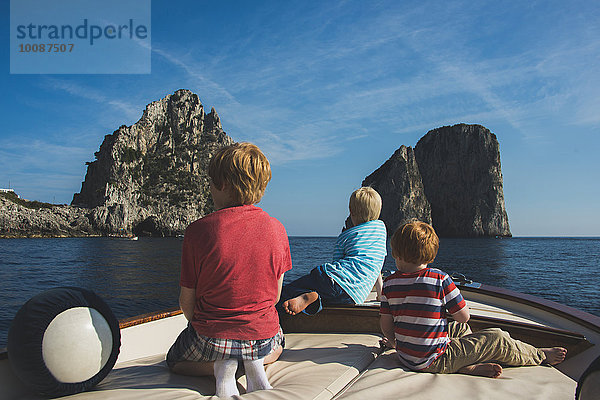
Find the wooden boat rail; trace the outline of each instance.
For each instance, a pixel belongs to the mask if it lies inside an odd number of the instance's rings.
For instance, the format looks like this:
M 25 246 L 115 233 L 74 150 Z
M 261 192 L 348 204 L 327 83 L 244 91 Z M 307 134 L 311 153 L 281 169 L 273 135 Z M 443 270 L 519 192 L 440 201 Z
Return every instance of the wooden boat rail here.
M 474 288 L 467 285 L 458 285 L 461 291 L 466 292 L 471 292 L 496 297 L 535 307 L 539 309 L 559 316 L 576 323 L 596 332 L 600 333 L 600 317 L 553 301 L 544 299 L 539 297 L 489 285 L 481 284 L 479 288 Z
M 379 309 L 376 305 L 356 307 L 349 306 L 327 307 L 315 316 L 300 314 L 295 316 L 285 315 L 280 315 L 280 322 L 283 329 L 286 333 L 347 333 L 351 332 L 360 333 L 372 333 L 381 335 L 379 324 Z M 531 344 L 537 347 L 548 347 L 561 346 L 568 349 L 568 359 L 594 346 L 581 333 L 517 321 L 513 321 L 481 316 L 472 316 L 469 323 L 473 331 L 489 328 L 500 328 L 510 333 L 512 337 Z
M 153 312 L 140 315 L 128 318 L 122 319 L 119 321 L 119 325 L 120 329 L 122 329 L 158 320 L 182 314 L 181 310 L 177 308 L 174 308 L 166 310 L 157 312 Z
M 122 329 L 154 321 L 163 319 L 182 314 L 181 310 L 176 308 L 172 308 L 164 311 L 154 312 L 144 314 L 132 317 L 119 320 L 119 328 Z M 0 348 L 0 360 L 8 359 L 8 352 L 6 347 L 2 347 L 4 348 Z
M 295 316 L 281 315 L 281 323 L 284 331 L 291 333 L 330 332 L 363 333 L 373 333 L 380 334 L 378 307 L 377 303 L 358 306 L 345 306 L 327 307 L 315 317 L 300 314 Z M 516 338 L 530 343 L 540 347 L 563 345 L 569 349 L 569 357 L 577 354 L 593 346 L 581 333 L 543 326 L 482 316 L 472 316 L 469 322 L 475 330 L 491 327 L 499 327 L 508 331 Z M 476 288 L 458 284 L 460 290 L 504 299 L 531 306 L 567 319 L 594 331 L 600 333 L 600 317 L 555 302 L 530 295 L 488 285 L 482 285 Z M 183 314 L 181 310 L 174 308 L 168 310 L 140 315 L 120 320 L 119 324 L 122 329 Z M 0 348 L 0 360 L 5 360 L 8 356 L 6 348 Z

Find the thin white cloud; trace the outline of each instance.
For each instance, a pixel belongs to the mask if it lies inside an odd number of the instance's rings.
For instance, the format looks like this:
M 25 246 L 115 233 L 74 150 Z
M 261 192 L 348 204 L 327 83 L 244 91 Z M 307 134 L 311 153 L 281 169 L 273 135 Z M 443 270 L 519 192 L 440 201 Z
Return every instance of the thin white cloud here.
M 30 141 L 17 141 L 13 138 L 0 140 L 0 165 L 4 171 L 14 171 L 21 170 L 23 165 L 28 169 L 42 171 L 72 171 L 73 161 L 84 159 L 89 156 L 89 149 L 82 147 L 70 145 L 62 145 L 38 139 Z
M 202 52 L 178 53 L 170 47 L 153 45 L 152 51 L 177 71 L 172 77 L 179 85 L 182 81 L 204 99 L 209 99 L 221 115 L 225 130 L 237 139 L 261 142 L 272 149 L 278 160 L 305 160 L 328 156 L 333 152 L 344 151 L 344 147 L 334 142 L 342 131 L 353 131 L 361 135 L 374 135 L 365 120 L 371 119 L 386 127 L 388 133 L 406 133 L 411 128 L 425 131 L 443 124 L 504 120 L 527 141 L 541 140 L 540 130 L 532 129 L 535 123 L 565 106 L 573 108 L 572 97 L 578 97 L 578 108 L 568 117 L 583 123 L 598 121 L 598 90 L 585 90 L 582 84 L 554 85 L 554 81 L 564 81 L 571 67 L 581 70 L 580 57 L 596 50 L 599 42 L 582 45 L 576 53 L 557 58 L 557 49 L 565 51 L 574 48 L 558 43 L 547 43 L 543 47 L 494 58 L 476 56 L 480 50 L 463 27 L 483 6 L 474 11 L 464 3 L 434 10 L 428 5 L 363 15 L 360 22 L 365 29 L 357 30 L 355 25 L 337 25 L 346 8 L 341 3 L 317 15 L 298 15 L 306 29 L 296 35 L 286 36 L 284 47 L 277 37 L 268 35 L 271 22 L 264 16 L 253 21 L 248 35 L 240 38 L 241 42 L 225 44 L 222 51 L 208 57 Z M 405 74 L 397 73 L 413 62 L 421 69 Z M 489 29 L 505 29 L 497 22 L 491 21 Z M 97 94 L 74 92 L 99 99 Z M 455 11 L 453 20 L 446 17 L 451 10 Z M 564 59 L 572 61 L 565 66 Z
M 152 51 L 162 57 L 170 63 L 182 69 L 191 81 L 190 83 L 194 86 L 207 91 L 213 95 L 210 97 L 221 97 L 228 102 L 238 103 L 234 96 L 230 93 L 221 85 L 208 78 L 200 72 L 203 68 L 201 64 L 193 62 L 184 61 L 183 56 L 177 56 L 157 46 L 153 46 Z
M 155 47 L 153 51 L 160 55 L 172 64 L 182 69 L 187 75 L 190 85 L 200 88 L 205 88 L 221 105 L 217 111 L 222 115 L 228 115 L 224 122 L 226 131 L 237 140 L 250 140 L 257 143 L 268 155 L 273 164 L 279 164 L 292 161 L 305 160 L 327 157 L 340 152 L 341 148 L 335 137 L 330 135 L 323 135 L 317 123 L 309 123 L 303 120 L 298 120 L 301 114 L 283 106 L 279 107 L 267 104 L 261 105 L 245 105 L 241 103 L 222 86 L 200 73 L 201 66 L 194 63 L 183 61 L 181 57 Z M 233 128 L 233 132 L 228 130 L 228 126 Z
M 104 105 L 108 105 L 121 112 L 130 120 L 141 117 L 141 111 L 139 107 L 120 98 L 111 98 L 102 93 L 98 90 L 88 86 L 84 86 L 67 80 L 52 78 L 47 78 L 45 81 L 46 86 L 56 90 L 60 90 L 70 94 L 71 95 L 98 103 Z

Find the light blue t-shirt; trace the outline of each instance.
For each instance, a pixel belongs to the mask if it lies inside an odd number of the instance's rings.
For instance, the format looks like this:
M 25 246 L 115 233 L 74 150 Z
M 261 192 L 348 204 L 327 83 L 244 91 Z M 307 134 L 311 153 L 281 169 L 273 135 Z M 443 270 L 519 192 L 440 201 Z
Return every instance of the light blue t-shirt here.
M 357 304 L 363 303 L 371 291 L 382 269 L 387 251 L 386 244 L 387 234 L 385 224 L 380 220 L 373 220 L 350 228 L 340 234 L 336 242 L 333 257 L 333 262 L 324 264 L 323 267 L 328 276 L 341 286 Z

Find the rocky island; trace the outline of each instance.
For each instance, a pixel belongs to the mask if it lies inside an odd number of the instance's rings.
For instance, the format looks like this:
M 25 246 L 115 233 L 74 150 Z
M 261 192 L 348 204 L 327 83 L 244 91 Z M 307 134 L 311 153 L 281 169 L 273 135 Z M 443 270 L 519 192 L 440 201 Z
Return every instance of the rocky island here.
M 188 224 L 215 210 L 209 192 L 206 170 L 212 153 L 218 148 L 234 142 L 222 129 L 219 117 L 214 109 L 207 113 L 196 94 L 182 89 L 148 105 L 139 121 L 130 126 L 123 126 L 105 137 L 93 161 L 87 163 L 87 172 L 79 193 L 74 194 L 71 205 L 56 205 L 20 199 L 14 192 L 0 192 L 0 237 L 50 237 L 143 235 L 150 236 L 175 236 L 183 233 Z M 381 167 L 365 178 L 362 184 L 374 187 L 384 199 L 381 218 L 386 224 L 390 235 L 399 224 L 411 219 L 418 219 L 433 224 L 440 236 L 461 237 L 511 236 L 504 203 L 499 148 L 496 136 L 483 126 L 459 124 L 432 130 L 419 140 L 415 148 L 401 146 Z
M 414 149 L 402 145 L 381 167 L 364 179 L 362 186 L 371 186 L 379 192 L 383 201 L 381 217 L 391 235 L 397 226 L 411 219 L 418 219 L 432 224 L 440 237 L 511 237 L 504 200 L 499 148 L 499 144 L 495 135 L 481 125 L 458 124 L 439 128 L 430 131 L 420 139 Z
M 139 121 L 131 126 L 122 126 L 104 139 L 94 161 L 88 162 L 87 172 L 80 192 L 74 195 L 71 205 L 53 205 L 37 202 L 17 201 L 17 196 L 0 195 L 0 237 L 53 237 L 115 235 L 132 234 L 137 235 L 174 236 L 183 233 L 188 224 L 214 210 L 209 191 L 206 171 L 211 154 L 217 148 L 234 142 L 223 130 L 219 118 L 214 108 L 207 114 L 197 95 L 187 90 L 179 90 L 174 93 L 148 105 Z

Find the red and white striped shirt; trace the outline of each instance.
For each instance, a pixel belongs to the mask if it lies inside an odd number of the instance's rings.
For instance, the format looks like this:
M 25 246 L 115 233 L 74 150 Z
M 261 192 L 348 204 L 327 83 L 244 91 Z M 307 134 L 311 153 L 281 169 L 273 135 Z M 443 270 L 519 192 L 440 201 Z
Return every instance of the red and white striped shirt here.
M 384 282 L 380 310 L 380 314 L 391 314 L 394 322 L 396 345 L 396 350 L 402 363 L 413 370 L 421 370 L 428 367 L 435 359 L 445 352 L 449 341 L 447 313 L 454 314 L 466 306 L 464 299 L 448 274 L 438 269 L 432 268 L 426 268 L 412 273 L 403 273 L 399 271 L 386 278 Z

